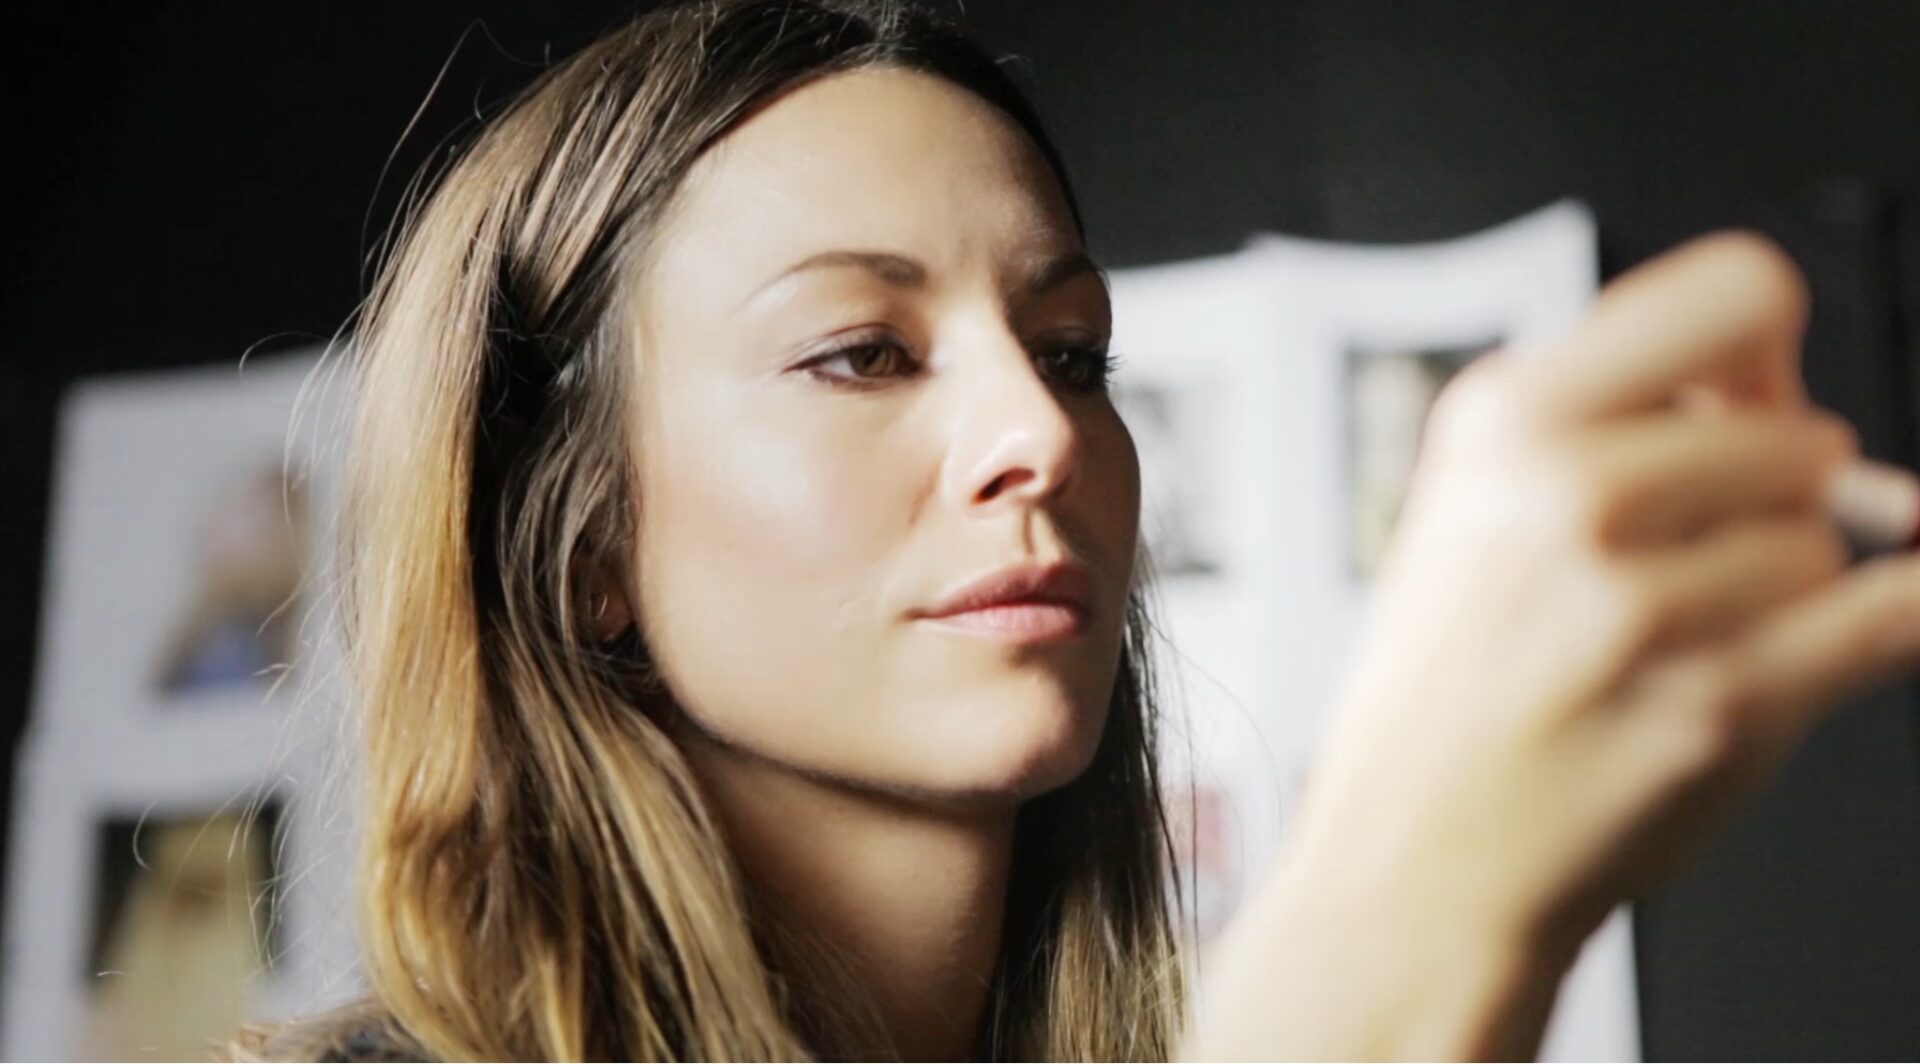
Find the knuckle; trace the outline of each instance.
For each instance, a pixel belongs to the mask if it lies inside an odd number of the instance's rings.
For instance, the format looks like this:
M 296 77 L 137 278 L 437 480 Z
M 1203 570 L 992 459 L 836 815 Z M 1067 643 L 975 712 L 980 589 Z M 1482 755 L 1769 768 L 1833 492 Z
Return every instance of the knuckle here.
M 1729 229 L 1703 238 L 1706 250 L 1731 269 L 1735 269 L 1746 275 L 1742 290 L 1752 292 L 1764 305 L 1775 309 L 1791 321 L 1804 323 L 1810 308 L 1810 295 L 1806 275 L 1800 266 L 1780 244 L 1765 234 L 1751 229 Z
M 1624 565 L 1597 559 L 1591 565 L 1589 583 L 1594 590 L 1595 603 L 1596 637 L 1619 656 L 1630 656 L 1652 641 L 1666 624 L 1668 610 L 1656 584 Z
M 1571 446 L 1547 446 L 1540 448 L 1528 467 L 1523 488 L 1542 526 L 1555 535 L 1563 537 L 1574 550 L 1603 554 L 1611 529 L 1619 523 L 1630 500 L 1584 456 Z
M 1830 520 L 1822 516 L 1810 516 L 1793 520 L 1755 538 L 1756 556 L 1764 556 L 1782 577 L 1781 583 L 1787 592 L 1799 592 L 1825 583 L 1848 567 L 1851 559 L 1844 538 Z
M 1748 695 L 1746 683 L 1739 670 L 1719 658 L 1705 657 L 1675 668 L 1674 677 L 1679 693 L 1678 719 L 1683 723 L 1682 736 L 1675 745 L 1682 761 L 1697 771 L 1704 771 L 1734 759 L 1746 740 Z
M 1830 519 L 1822 518 L 1809 522 L 1805 534 L 1806 565 L 1815 582 L 1823 582 L 1843 572 L 1850 565 L 1851 557 L 1844 537 Z

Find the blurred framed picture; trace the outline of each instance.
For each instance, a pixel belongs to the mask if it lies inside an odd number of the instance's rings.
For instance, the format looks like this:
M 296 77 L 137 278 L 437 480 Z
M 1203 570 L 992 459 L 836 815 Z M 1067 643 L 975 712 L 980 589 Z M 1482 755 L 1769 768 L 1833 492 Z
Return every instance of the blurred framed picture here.
M 1344 355 L 1343 402 L 1348 564 L 1354 577 L 1362 582 L 1372 577 L 1392 537 L 1420 452 L 1429 413 L 1444 387 L 1472 359 L 1499 346 L 1497 338 L 1457 345 L 1442 344 L 1384 349 L 1349 347 Z
M 302 393 L 315 364 L 310 358 L 258 359 L 243 371 L 197 369 L 82 382 L 63 404 L 57 446 L 48 564 L 47 611 L 34 727 L 101 727 L 149 712 L 261 711 L 293 692 L 285 681 L 309 654 L 301 633 L 316 637 L 324 626 L 312 623 L 318 600 L 301 592 L 314 581 L 319 561 L 317 491 L 331 478 L 325 440 L 296 431 L 305 412 L 317 430 L 321 405 Z
M 319 351 L 230 365 L 81 381 L 66 398 L 59 418 L 43 629 L 33 706 L 17 755 L 10 831 L 0 1056 L 18 1059 L 203 1059 L 244 1020 L 260 1020 L 335 1004 L 357 990 L 346 855 L 352 820 L 351 764 L 337 746 L 345 703 L 328 601 L 326 517 L 334 489 L 340 405 L 327 393 Z
M 277 910 L 280 804 L 271 800 L 252 809 L 216 808 L 153 815 L 119 814 L 103 818 L 96 828 L 83 1020 L 72 1041 L 85 1059 L 142 1060 L 202 1060 L 252 1016 L 281 951 Z
M 1220 495 L 1228 489 L 1217 454 L 1225 442 L 1219 438 L 1218 393 L 1225 383 L 1203 377 L 1191 380 L 1143 380 L 1114 388 L 1114 402 L 1133 437 L 1141 468 L 1143 491 L 1141 530 L 1153 557 L 1156 574 L 1165 580 L 1218 576 L 1228 565 L 1220 527 L 1225 500 Z
M 237 685 L 273 683 L 294 664 L 296 626 L 301 616 L 298 592 L 307 555 L 308 516 L 303 482 L 277 463 L 265 462 L 221 485 L 209 505 L 198 513 L 192 541 L 192 580 L 186 597 L 176 605 L 154 675 L 156 688 L 170 696 Z

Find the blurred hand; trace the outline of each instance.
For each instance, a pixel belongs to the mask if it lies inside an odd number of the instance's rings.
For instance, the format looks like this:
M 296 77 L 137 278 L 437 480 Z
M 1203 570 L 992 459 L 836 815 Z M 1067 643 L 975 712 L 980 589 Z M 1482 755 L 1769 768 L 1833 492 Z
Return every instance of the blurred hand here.
M 1376 584 L 1369 628 L 1277 870 L 1225 935 L 1206 977 L 1192 1051 L 1204 1056 L 1531 1056 L 1561 975 L 1606 912 L 1678 871 L 1739 802 L 1761 786 L 1836 701 L 1920 661 L 1920 560 L 1898 556 L 1848 570 L 1844 543 L 1821 503 L 1827 475 L 1858 452 L 1846 424 L 1808 405 L 1799 369 L 1808 295 L 1797 269 L 1774 245 L 1752 235 L 1722 234 L 1691 242 L 1610 284 L 1580 329 L 1543 349 L 1489 354 L 1458 376 L 1436 405 L 1399 529 Z

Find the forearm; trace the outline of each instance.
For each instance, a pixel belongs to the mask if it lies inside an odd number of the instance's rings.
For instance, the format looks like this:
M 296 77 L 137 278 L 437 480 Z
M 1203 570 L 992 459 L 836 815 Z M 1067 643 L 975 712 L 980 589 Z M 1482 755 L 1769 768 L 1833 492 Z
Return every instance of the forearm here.
M 1567 950 L 1543 948 L 1524 935 L 1434 906 L 1415 881 L 1389 885 L 1393 889 L 1359 888 L 1303 859 L 1281 865 L 1203 960 L 1200 994 L 1193 1025 L 1179 1048 L 1181 1059 L 1529 1059 L 1533 1057 L 1570 957 Z

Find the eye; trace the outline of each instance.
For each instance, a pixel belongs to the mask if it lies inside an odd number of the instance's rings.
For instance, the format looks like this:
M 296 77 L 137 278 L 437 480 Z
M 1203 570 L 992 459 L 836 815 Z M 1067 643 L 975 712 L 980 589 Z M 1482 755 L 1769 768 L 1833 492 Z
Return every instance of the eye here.
M 891 340 L 874 340 L 850 344 L 805 362 L 799 368 L 805 369 L 809 375 L 835 386 L 870 389 L 889 376 L 906 376 L 918 371 L 917 365 L 901 344 Z M 844 373 L 826 372 L 821 367 L 843 362 L 851 372 Z
M 1048 376 L 1070 391 L 1087 393 L 1102 392 L 1108 387 L 1114 371 L 1119 365 L 1119 358 L 1110 354 L 1107 344 L 1069 344 L 1057 345 L 1042 352 L 1034 358 Z

